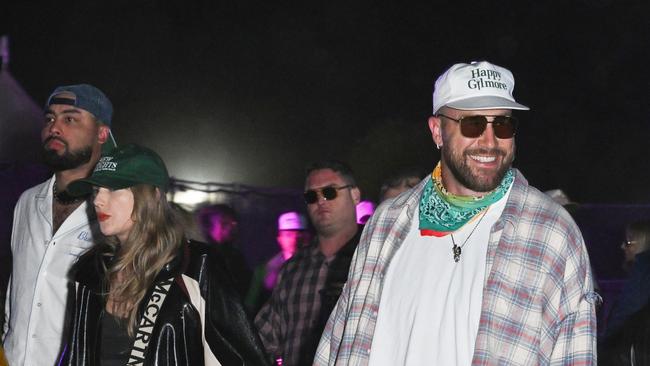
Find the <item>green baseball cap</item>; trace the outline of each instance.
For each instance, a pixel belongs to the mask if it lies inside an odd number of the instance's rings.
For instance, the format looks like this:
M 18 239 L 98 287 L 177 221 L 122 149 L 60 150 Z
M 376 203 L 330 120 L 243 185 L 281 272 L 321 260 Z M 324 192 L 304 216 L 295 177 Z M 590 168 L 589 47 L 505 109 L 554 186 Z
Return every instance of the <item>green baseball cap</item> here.
M 166 191 L 169 184 L 169 175 L 164 163 L 158 154 L 147 148 L 134 144 L 129 144 L 117 147 L 101 156 L 91 176 L 87 178 L 74 181 L 69 184 L 67 190 L 72 196 L 79 196 L 89 194 L 95 186 L 105 187 L 115 190 L 127 188 L 140 184 L 149 184 Z

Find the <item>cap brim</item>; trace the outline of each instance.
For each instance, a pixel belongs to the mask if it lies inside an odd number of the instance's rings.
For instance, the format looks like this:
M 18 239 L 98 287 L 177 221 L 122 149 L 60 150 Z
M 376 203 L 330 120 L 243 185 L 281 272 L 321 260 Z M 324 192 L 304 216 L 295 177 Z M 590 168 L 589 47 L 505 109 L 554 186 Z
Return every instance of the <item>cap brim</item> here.
M 116 190 L 131 187 L 139 183 L 137 183 L 130 180 L 118 179 L 111 177 L 98 176 L 96 177 L 91 177 L 84 179 L 74 181 L 69 184 L 67 188 L 68 193 L 73 196 L 83 196 L 91 193 L 94 186 L 104 187 Z
M 470 98 L 447 103 L 446 106 L 451 108 L 463 110 L 472 110 L 495 109 L 531 110 L 526 106 L 507 99 L 505 98 L 493 96 L 480 96 L 478 97 Z

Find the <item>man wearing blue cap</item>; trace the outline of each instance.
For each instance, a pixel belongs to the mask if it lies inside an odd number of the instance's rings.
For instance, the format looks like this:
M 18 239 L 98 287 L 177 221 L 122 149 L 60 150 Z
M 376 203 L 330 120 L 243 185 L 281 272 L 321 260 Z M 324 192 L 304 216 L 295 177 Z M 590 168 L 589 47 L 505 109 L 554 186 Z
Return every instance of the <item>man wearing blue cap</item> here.
M 53 177 L 41 184 L 29 189 L 22 194 L 15 208 L 11 244 L 13 266 L 7 297 L 3 342 L 9 364 L 16 365 L 52 366 L 56 363 L 62 342 L 68 283 L 67 272 L 78 256 L 93 244 L 93 234 L 97 232 L 96 220 L 88 217 L 89 207 L 85 198 L 72 197 L 65 192 L 69 182 L 89 176 L 101 154 L 102 146 L 109 141 L 114 146 L 110 129 L 113 110 L 110 100 L 99 89 L 87 84 L 57 87 L 47 99 L 44 114 L 44 126 L 41 134 L 44 161 L 54 173 Z

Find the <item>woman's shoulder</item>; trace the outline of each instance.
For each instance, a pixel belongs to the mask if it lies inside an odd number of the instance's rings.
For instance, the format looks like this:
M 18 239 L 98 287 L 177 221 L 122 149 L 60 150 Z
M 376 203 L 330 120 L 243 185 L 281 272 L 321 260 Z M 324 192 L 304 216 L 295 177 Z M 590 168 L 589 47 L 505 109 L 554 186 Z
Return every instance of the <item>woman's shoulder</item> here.
M 188 241 L 184 247 L 185 257 L 182 273 L 197 282 L 202 289 L 210 288 L 211 291 L 235 293 L 233 276 L 228 269 L 227 260 L 215 250 L 215 246 L 206 243 L 195 241 Z M 209 283 L 207 287 L 202 286 Z
M 219 272 L 226 264 L 226 259 L 216 249 L 215 245 L 193 240 L 188 240 L 185 245 L 184 248 L 186 259 L 185 269 L 186 275 L 188 272 L 193 273 L 207 270 L 210 272 Z
M 211 245 L 204 242 L 193 240 L 189 239 L 191 240 L 187 240 L 186 245 L 189 250 L 191 254 L 201 255 L 205 254 L 205 255 L 209 254 L 211 246 Z

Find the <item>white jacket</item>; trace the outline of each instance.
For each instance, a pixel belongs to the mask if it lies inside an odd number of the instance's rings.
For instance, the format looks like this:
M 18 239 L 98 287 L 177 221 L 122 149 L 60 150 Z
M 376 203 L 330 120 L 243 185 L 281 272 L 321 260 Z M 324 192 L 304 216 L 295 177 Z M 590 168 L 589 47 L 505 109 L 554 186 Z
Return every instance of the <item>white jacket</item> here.
M 90 208 L 87 202 L 82 203 L 62 224 L 56 233 L 52 236 L 52 209 L 54 176 L 47 181 L 29 189 L 22 194 L 15 208 L 11 242 L 13 265 L 6 304 L 3 339 L 6 356 L 10 365 L 54 366 L 61 350 L 68 285 L 68 271 L 81 253 L 93 245 L 93 232 L 98 233 L 95 219 L 89 223 L 88 209 Z

